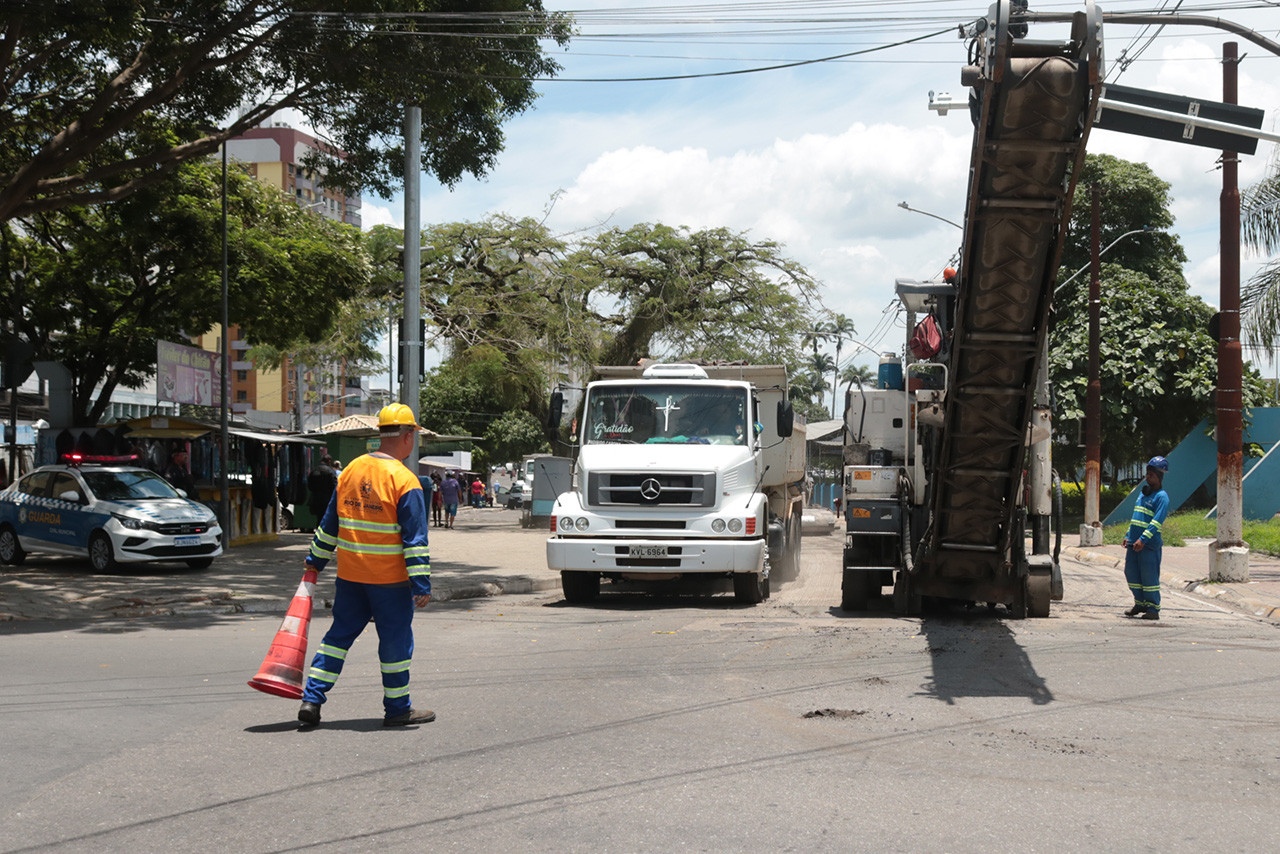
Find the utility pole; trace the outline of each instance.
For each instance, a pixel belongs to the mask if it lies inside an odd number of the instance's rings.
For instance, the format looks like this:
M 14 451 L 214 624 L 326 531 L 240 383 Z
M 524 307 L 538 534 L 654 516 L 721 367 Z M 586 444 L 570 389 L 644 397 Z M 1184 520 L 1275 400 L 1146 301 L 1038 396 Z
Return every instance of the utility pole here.
M 1209 568 L 1210 581 L 1236 582 L 1249 580 L 1248 546 L 1243 540 L 1242 356 L 1240 342 L 1240 199 L 1238 185 L 1238 155 L 1236 151 L 1222 150 L 1223 184 L 1220 199 L 1220 289 L 1217 398 L 1217 541 L 1210 545 Z M 1238 97 L 1238 43 L 1226 42 L 1223 53 L 1223 102 L 1236 105 Z
M 401 369 L 403 377 L 400 388 L 400 402 L 410 407 L 416 420 L 420 410 L 421 345 L 420 319 L 421 313 L 420 290 L 420 178 L 421 107 L 410 106 L 406 109 L 405 130 L 405 170 L 404 286 L 403 319 L 401 333 Z
M 1100 449 L 1101 395 L 1100 368 L 1100 320 L 1101 308 L 1100 285 L 1100 219 L 1101 195 L 1099 186 L 1095 183 L 1091 188 L 1091 265 L 1088 308 L 1089 314 L 1088 368 L 1085 415 L 1086 464 L 1085 469 L 1085 520 L 1080 533 L 1080 545 L 1085 546 L 1100 546 L 1103 540 L 1100 518 L 1101 456 Z

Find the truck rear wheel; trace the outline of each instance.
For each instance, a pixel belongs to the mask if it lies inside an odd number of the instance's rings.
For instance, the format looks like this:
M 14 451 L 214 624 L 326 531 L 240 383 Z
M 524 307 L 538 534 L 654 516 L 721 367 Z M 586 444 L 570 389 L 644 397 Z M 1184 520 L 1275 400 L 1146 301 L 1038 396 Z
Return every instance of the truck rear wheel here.
M 842 577 L 841 598 L 841 609 L 845 611 L 861 611 L 866 609 L 871 581 L 871 573 L 865 570 L 857 570 L 844 568 Z
M 733 577 L 735 599 L 739 604 L 757 605 L 769 596 L 769 577 L 751 573 L 735 573 Z
M 780 580 L 795 580 L 799 574 L 802 537 L 800 516 L 799 512 L 794 512 L 788 523 L 783 551 L 775 565 L 778 571 Z
M 600 576 L 599 572 L 574 571 L 561 571 L 562 587 L 565 599 L 571 603 L 587 603 L 595 600 L 598 596 L 600 588 Z

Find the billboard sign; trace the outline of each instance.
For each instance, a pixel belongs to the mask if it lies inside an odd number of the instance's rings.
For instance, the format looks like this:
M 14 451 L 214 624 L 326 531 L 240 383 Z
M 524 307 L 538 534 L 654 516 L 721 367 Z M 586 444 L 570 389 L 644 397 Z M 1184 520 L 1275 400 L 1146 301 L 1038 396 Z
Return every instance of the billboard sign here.
M 215 397 L 221 390 L 220 354 L 188 346 L 165 341 L 157 341 L 157 400 L 206 406 L 220 406 L 219 401 Z

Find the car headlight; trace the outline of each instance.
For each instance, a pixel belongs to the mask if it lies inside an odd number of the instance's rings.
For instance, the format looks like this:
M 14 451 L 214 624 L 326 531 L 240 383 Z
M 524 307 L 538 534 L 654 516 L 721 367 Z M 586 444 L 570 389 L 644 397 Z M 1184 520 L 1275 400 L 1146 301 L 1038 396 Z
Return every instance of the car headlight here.
M 112 513 L 113 518 L 117 520 L 122 527 L 132 530 L 139 530 L 149 527 L 146 523 L 139 519 L 121 514 L 116 514 Z

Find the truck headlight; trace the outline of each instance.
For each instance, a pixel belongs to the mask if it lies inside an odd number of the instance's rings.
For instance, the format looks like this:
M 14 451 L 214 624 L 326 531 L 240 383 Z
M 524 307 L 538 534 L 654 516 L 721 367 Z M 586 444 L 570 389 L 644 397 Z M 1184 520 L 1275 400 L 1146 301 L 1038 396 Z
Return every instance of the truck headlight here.
M 722 519 L 717 518 L 712 521 L 711 526 L 714 533 L 723 533 L 726 528 L 726 522 Z
M 586 531 L 589 527 L 589 519 L 586 517 L 580 517 L 575 521 L 575 526 L 578 531 Z
M 560 517 L 559 524 L 560 530 L 565 531 L 572 531 L 574 528 L 574 520 L 570 517 Z
M 741 519 L 737 518 L 729 519 L 728 528 L 731 533 L 739 533 L 743 527 L 743 523 Z

